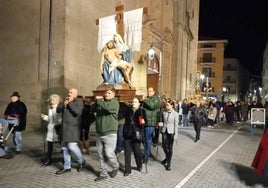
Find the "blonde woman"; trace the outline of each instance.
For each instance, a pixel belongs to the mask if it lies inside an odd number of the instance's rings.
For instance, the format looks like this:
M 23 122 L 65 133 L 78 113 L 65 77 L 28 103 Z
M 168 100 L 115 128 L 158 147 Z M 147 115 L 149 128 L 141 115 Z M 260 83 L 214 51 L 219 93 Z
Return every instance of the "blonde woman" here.
M 58 136 L 54 127 L 60 124 L 61 124 L 61 115 L 60 113 L 56 113 L 56 109 L 61 100 L 59 95 L 55 94 L 52 94 L 49 98 L 49 106 L 48 113 L 47 115 L 42 113 L 41 116 L 42 119 L 46 121 L 48 121 L 47 130 L 46 140 L 47 142 L 47 158 L 43 165 L 41 165 L 45 167 L 51 164 L 53 147 L 53 142 L 58 141 Z
M 208 128 L 214 128 L 214 123 L 216 118 L 217 112 L 217 108 L 216 108 L 214 103 L 212 102 L 209 103 L 208 114 L 208 118 L 207 122 L 208 124 Z

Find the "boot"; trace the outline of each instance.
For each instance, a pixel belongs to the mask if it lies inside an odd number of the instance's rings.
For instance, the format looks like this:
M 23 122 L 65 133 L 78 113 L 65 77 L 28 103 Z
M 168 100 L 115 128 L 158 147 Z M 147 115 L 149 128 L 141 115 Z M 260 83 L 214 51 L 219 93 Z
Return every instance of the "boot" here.
M 53 144 L 53 142 L 49 142 L 48 140 L 47 145 L 47 158 L 45 162 L 44 162 L 42 166 L 45 167 L 51 165 L 52 159 Z

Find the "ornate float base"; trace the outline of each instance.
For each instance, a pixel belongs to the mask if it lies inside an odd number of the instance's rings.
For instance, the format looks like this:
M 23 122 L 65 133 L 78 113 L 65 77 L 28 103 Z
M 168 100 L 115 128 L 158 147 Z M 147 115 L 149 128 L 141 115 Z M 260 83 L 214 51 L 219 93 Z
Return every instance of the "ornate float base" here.
M 117 98 L 119 102 L 129 103 L 133 99 L 136 94 L 136 89 L 133 87 L 132 87 L 125 83 L 120 83 L 122 84 L 117 84 L 113 85 L 116 91 L 116 98 Z M 96 90 L 93 90 L 93 96 L 89 97 L 93 99 L 97 96 L 103 96 L 106 88 L 108 84 L 102 83 L 102 84 L 98 86 Z

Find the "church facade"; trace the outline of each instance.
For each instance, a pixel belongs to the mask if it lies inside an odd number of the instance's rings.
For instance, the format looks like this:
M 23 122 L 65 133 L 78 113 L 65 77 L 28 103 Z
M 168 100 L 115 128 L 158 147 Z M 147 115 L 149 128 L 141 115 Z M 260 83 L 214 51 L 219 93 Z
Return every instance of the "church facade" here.
M 99 19 L 113 15 L 118 22 L 118 11 L 126 12 L 140 8 L 144 9 L 142 17 L 142 33 L 139 51 L 133 51 L 131 55 L 131 63 L 134 68 L 131 79 L 138 95 L 146 94 L 147 87 L 153 86 L 160 95 L 174 99 L 192 98 L 195 94 L 195 86 L 194 82 L 196 74 L 197 58 L 199 11 L 199 0 L 194 1 L 184 0 L 121 0 L 89 0 L 32 0 L 10 1 L 0 0 L 1 4 L 0 9 L 0 35 L 1 39 L 0 50 L 0 60 L 2 95 L 0 101 L 2 113 L 9 100 L 9 95 L 14 91 L 20 92 L 22 101 L 26 103 L 28 110 L 28 120 L 33 126 L 40 123 L 40 113 L 47 110 L 46 100 L 50 94 L 57 93 L 64 97 L 67 89 L 73 87 L 77 88 L 81 96 L 92 96 L 95 89 L 103 82 L 100 65 L 101 59 L 101 53 L 97 50 L 99 33 Z M 153 58 L 149 58 L 148 51 L 151 47 L 155 50 Z M 117 26 L 117 33 L 121 32 L 122 27 Z

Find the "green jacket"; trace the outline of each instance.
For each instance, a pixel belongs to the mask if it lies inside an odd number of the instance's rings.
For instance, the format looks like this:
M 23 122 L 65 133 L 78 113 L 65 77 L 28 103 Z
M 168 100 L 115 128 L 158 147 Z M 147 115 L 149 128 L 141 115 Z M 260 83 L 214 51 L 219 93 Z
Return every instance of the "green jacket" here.
M 145 111 L 147 118 L 148 122 L 147 126 L 156 126 L 157 122 L 159 122 L 160 114 L 160 98 L 156 95 L 154 95 L 150 97 L 143 100 L 143 107 L 145 110 Z
M 117 133 L 118 125 L 118 115 L 119 107 L 119 103 L 115 98 L 110 100 L 106 100 L 100 99 L 96 100 L 95 104 L 93 104 L 93 109 L 92 107 L 93 112 L 96 112 L 96 123 L 95 121 L 96 128 L 96 132 L 100 135 L 102 136 L 110 134 L 115 134 Z

